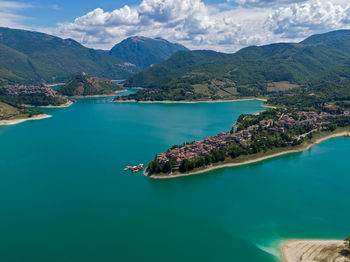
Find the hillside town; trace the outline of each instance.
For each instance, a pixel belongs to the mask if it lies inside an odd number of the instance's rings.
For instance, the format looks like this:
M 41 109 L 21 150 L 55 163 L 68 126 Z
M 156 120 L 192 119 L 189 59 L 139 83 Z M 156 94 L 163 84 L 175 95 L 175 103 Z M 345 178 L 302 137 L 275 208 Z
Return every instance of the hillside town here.
M 244 125 L 244 120 L 235 124 L 240 130 L 232 131 L 229 133 L 221 133 L 217 135 L 206 138 L 203 140 L 194 142 L 180 147 L 176 146 L 161 154 L 157 155 L 155 160 L 160 164 L 164 165 L 171 160 L 177 162 L 174 166 L 178 168 L 185 159 L 190 160 L 198 159 L 209 154 L 212 150 L 216 149 L 218 150 L 226 148 L 229 143 L 236 142 L 242 147 L 246 147 L 253 142 L 253 136 L 266 141 L 266 134 L 272 134 L 277 133 L 284 134 L 292 137 L 289 139 L 297 141 L 309 134 L 318 131 L 329 128 L 335 119 L 345 119 L 350 120 L 350 113 L 347 111 L 337 114 L 333 114 L 325 112 L 303 111 L 293 112 L 293 113 L 281 111 L 277 111 L 274 118 L 260 120 L 256 124 L 250 125 L 243 129 L 239 126 Z M 297 134 L 297 132 L 290 132 L 294 129 L 303 130 L 304 127 L 308 127 L 307 131 Z
M 23 95 L 42 94 L 49 97 L 53 97 L 57 95 L 57 92 L 48 86 L 43 85 L 39 86 L 34 86 L 16 85 L 7 85 L 9 86 L 5 86 L 2 88 L 6 95 L 14 96 Z

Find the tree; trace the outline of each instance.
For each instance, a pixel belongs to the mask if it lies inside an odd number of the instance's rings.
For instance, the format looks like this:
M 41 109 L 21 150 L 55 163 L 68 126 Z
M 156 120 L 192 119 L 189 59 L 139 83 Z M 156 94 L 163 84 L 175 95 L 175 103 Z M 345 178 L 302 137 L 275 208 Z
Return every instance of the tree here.
M 194 165 L 193 161 L 187 160 L 189 159 L 184 159 L 181 163 L 181 164 L 179 168 L 180 172 L 184 172 L 183 173 L 187 171 L 189 171 L 193 169 L 194 169 Z
M 329 128 L 331 132 L 335 131 L 336 127 L 336 125 L 332 124 L 328 126 L 330 127 Z
M 154 174 L 161 173 L 163 171 L 163 167 L 158 161 L 154 160 L 149 164 L 149 169 L 151 174 L 156 173 Z

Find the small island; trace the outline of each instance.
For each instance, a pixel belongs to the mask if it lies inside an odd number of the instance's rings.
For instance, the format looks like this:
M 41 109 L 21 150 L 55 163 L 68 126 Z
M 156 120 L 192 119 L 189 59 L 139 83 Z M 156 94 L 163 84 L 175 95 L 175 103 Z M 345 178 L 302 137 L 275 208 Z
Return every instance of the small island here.
M 282 247 L 282 253 L 284 262 L 312 262 L 316 261 L 331 262 L 350 262 L 350 236 L 343 240 L 293 240 L 285 242 Z
M 77 75 L 64 85 L 56 90 L 60 94 L 69 97 L 94 97 L 115 96 L 116 93 L 124 91 L 121 85 L 116 84 L 109 80 L 97 77 L 93 77 L 86 74 L 85 72 L 81 74 Z
M 344 109 L 341 105 L 334 103 L 322 103 L 312 108 L 307 108 L 299 109 L 292 107 L 282 107 L 272 108 L 254 115 L 241 115 L 238 119 L 236 123 L 228 133 L 224 132 L 201 140 L 183 144 L 179 146 L 175 145 L 163 153 L 157 155 L 155 159 L 149 164 L 144 173 L 151 178 L 173 178 L 198 174 L 207 172 L 219 168 L 243 165 L 261 161 L 286 154 L 299 152 L 307 150 L 314 145 L 331 138 L 343 136 L 350 136 L 350 113 Z

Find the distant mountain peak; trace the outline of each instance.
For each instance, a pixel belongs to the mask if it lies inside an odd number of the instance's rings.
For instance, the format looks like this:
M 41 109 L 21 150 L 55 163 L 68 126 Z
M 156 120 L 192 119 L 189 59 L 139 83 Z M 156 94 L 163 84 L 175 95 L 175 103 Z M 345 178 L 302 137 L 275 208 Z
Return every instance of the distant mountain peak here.
M 137 42 L 147 42 L 145 41 L 153 42 L 158 41 L 163 42 L 170 43 L 169 41 L 163 38 L 159 37 L 153 38 L 142 36 L 131 36 L 131 37 L 124 39 L 121 43 L 125 41 L 132 40 L 130 41 Z
M 184 51 L 189 50 L 182 45 L 176 43 L 172 43 L 160 37 L 155 38 L 151 38 L 142 36 L 132 36 L 122 41 L 116 45 L 110 50 L 109 54 L 122 60 L 127 63 L 133 64 L 137 66 L 138 68 L 143 69 L 150 67 L 151 65 L 159 63 L 169 58 L 173 54 L 178 51 Z

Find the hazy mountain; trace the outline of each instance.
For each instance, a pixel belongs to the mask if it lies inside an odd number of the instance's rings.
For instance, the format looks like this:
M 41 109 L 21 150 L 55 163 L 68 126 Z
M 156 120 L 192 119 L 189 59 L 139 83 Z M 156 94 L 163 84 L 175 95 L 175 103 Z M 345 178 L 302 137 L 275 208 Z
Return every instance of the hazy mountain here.
M 131 64 L 135 65 L 137 68 L 144 69 L 152 65 L 163 61 L 169 58 L 173 54 L 178 51 L 188 50 L 187 48 L 179 44 L 168 42 L 167 40 L 160 38 L 155 38 L 155 39 L 137 36 L 125 39 L 121 42 L 113 47 L 109 53 L 111 55 Z
M 69 79 L 76 74 L 83 72 L 93 75 L 114 79 L 123 79 L 132 75 L 135 71 L 135 67 L 125 65 L 122 60 L 111 56 L 106 53 L 85 47 L 73 40 L 69 39 L 63 39 L 53 36 L 41 33 L 7 28 L 0 28 L 0 82 L 38 83 L 43 82 L 49 83 L 65 81 Z

